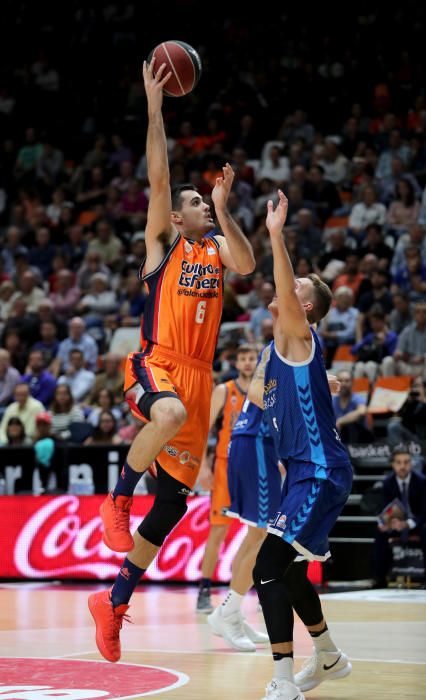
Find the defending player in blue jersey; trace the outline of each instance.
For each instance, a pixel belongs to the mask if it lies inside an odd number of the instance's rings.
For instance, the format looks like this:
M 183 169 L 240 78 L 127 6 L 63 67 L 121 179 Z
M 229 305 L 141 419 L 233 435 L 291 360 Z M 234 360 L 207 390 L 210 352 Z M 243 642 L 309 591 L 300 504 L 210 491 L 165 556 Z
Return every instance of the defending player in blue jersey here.
M 275 449 L 263 408 L 265 366 L 269 359 L 272 343 L 262 350 L 256 370 L 249 387 L 246 401 L 233 429 L 229 448 L 228 467 L 228 482 L 231 504 L 226 512 L 228 516 L 237 517 L 248 526 L 247 533 L 238 550 L 232 565 L 232 576 L 229 589 L 223 602 L 208 617 L 208 622 L 216 634 L 223 637 L 229 644 L 240 651 L 256 651 L 256 644 L 263 644 L 269 641 L 268 636 L 250 627 L 241 613 L 241 606 L 244 597 L 253 585 L 253 569 L 259 549 L 267 533 L 266 528 L 269 520 L 276 515 L 281 499 L 281 488 L 282 478 Z M 340 383 L 334 375 L 326 374 L 331 393 L 339 393 Z M 305 558 L 299 555 L 298 560 Z
M 277 296 L 269 307 L 274 319 L 274 344 L 265 370 L 264 407 L 279 459 L 285 464 L 287 475 L 278 512 L 268 526 L 268 534 L 260 549 L 253 573 L 254 582 L 259 596 L 272 649 L 275 667 L 274 678 L 267 688 L 264 700 L 303 700 L 302 690 L 310 690 L 324 680 L 344 677 L 350 673 L 351 667 L 347 657 L 334 645 L 324 619 L 318 594 L 306 576 L 308 562 L 294 563 L 300 553 L 310 560 L 328 558 L 328 534 L 338 517 L 350 493 L 352 481 L 352 470 L 348 456 L 336 429 L 326 372 L 318 339 L 310 324 L 319 322 L 329 310 L 332 298 L 330 290 L 316 275 L 295 279 L 283 236 L 288 204 L 286 197 L 279 190 L 279 204 L 275 210 L 269 200 L 266 223 L 271 239 L 274 264 L 274 277 Z M 314 655 L 294 678 L 293 671 L 293 608 L 297 612 L 313 638 Z

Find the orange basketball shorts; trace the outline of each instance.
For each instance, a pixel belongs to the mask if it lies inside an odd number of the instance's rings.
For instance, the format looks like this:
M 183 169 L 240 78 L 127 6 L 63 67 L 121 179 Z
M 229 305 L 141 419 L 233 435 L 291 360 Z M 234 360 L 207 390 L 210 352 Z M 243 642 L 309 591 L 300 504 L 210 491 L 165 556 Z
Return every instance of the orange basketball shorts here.
M 213 487 L 211 497 L 210 524 L 215 525 L 230 525 L 231 521 L 229 517 L 224 514 L 224 509 L 230 508 L 230 496 L 228 488 L 227 468 L 228 464 L 228 458 L 216 457 L 214 464 Z
M 126 399 L 134 416 L 147 423 L 147 420 L 138 407 L 139 401 L 146 392 L 157 393 L 167 392 L 166 396 L 174 395 L 181 400 L 187 412 L 187 420 L 176 435 L 164 447 L 157 457 L 157 461 L 166 472 L 192 489 L 197 479 L 203 452 L 208 436 L 211 392 L 212 388 L 212 368 L 210 363 L 188 357 L 163 347 L 151 345 L 145 352 L 132 353 L 128 356 L 125 369 L 124 391 Z

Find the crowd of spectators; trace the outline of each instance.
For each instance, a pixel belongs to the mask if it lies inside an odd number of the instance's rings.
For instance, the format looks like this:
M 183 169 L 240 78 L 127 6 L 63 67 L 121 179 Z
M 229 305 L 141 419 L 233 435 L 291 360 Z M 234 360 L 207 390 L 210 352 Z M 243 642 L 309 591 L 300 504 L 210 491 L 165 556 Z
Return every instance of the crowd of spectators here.
M 401 38 L 399 53 L 385 38 L 357 53 L 365 38 L 379 34 L 380 14 L 353 15 L 354 37 L 343 45 L 328 32 L 321 44 L 314 23 L 277 46 L 277 26 L 262 17 L 270 36 L 270 56 L 250 41 L 251 18 L 211 19 L 216 31 L 198 38 L 193 27 L 186 37 L 202 54 L 204 73 L 195 93 L 182 100 L 166 100 L 164 107 L 172 184 L 193 183 L 207 200 L 222 165 L 229 160 L 236 173 L 228 207 L 253 244 L 257 269 L 249 279 L 227 274 L 222 325 L 214 368 L 217 379 L 232 376 L 236 345 L 247 340 L 263 345 L 272 338 L 272 321 L 267 306 L 273 295 L 272 255 L 265 225 L 265 204 L 281 186 L 290 199 L 285 238 L 297 276 L 317 272 L 334 291 L 334 305 L 319 329 L 328 367 L 340 345 L 351 345 L 354 360 L 353 377 L 367 377 L 372 385 L 377 377 L 402 374 L 426 381 L 426 77 L 422 71 L 422 13 L 410 17 L 411 53 L 404 48 L 408 22 L 396 15 Z M 30 2 L 22 2 L 20 31 L 28 40 L 21 58 L 12 49 L 0 77 L 0 419 L 0 443 L 34 440 L 48 421 L 53 439 L 70 439 L 72 425 L 85 422 L 94 429 L 89 442 L 130 440 L 136 429 L 122 399 L 122 359 L 109 351 L 116 329 L 137 328 L 144 310 L 145 292 L 136 275 L 145 252 L 144 230 L 150 193 L 144 147 L 146 120 L 143 86 L 134 66 L 140 66 L 137 5 L 113 5 L 98 10 L 75 2 L 49 24 L 42 13 L 35 20 Z M 347 440 L 369 436 L 364 410 L 351 403 L 349 374 L 335 411 Z M 213 46 L 220 31 L 226 48 L 215 64 Z M 393 433 L 409 429 L 405 413 L 391 424 Z M 29 38 L 33 20 L 41 29 L 41 47 Z M 344 416 L 348 404 L 359 426 L 355 433 Z M 159 27 L 142 40 L 148 54 Z M 282 17 L 278 25 L 285 28 L 293 17 Z M 181 3 L 189 12 L 193 2 Z M 68 22 L 64 38 L 59 29 Z M 97 36 L 97 53 L 91 44 Z M 253 49 L 247 62 L 245 50 Z

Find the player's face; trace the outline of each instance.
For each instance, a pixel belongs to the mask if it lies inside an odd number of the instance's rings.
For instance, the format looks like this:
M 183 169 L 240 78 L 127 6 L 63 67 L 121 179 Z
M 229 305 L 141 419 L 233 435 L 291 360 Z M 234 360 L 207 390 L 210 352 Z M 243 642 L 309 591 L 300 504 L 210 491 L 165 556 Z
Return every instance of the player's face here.
M 239 373 L 243 378 L 248 379 L 252 378 L 256 367 L 257 360 L 257 356 L 255 352 L 244 352 L 246 353 L 241 353 L 237 356 L 236 367 Z
M 312 302 L 313 292 L 313 282 L 308 278 L 296 278 L 295 283 L 295 292 L 306 312 L 310 311 L 313 306 Z M 278 315 L 278 307 L 277 298 L 275 295 L 268 308 L 275 319 Z
M 411 456 L 408 454 L 397 454 L 394 458 L 392 464 L 394 471 L 399 478 L 405 479 L 411 471 L 412 464 L 411 463 Z
M 295 290 L 298 297 L 302 304 L 311 303 L 311 299 L 313 295 L 313 283 L 311 279 L 301 277 L 303 278 L 296 278 L 295 283 Z
M 209 205 L 204 202 L 200 194 L 191 190 L 181 192 L 181 209 L 174 213 L 176 225 L 182 227 L 183 231 L 189 233 L 194 232 L 199 234 L 203 234 L 213 229 L 215 225 L 211 213 Z

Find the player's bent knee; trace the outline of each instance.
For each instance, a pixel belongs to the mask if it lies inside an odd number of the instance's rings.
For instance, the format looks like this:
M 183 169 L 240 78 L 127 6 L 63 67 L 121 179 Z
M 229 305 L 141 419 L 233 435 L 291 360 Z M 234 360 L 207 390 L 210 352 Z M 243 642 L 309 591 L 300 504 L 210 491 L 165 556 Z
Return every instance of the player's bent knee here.
M 158 402 L 151 407 L 151 420 L 163 431 L 169 434 L 175 434 L 187 420 L 187 412 L 184 406 L 179 399 L 169 398 Z
M 173 501 L 164 500 L 160 498 L 156 498 L 151 509 L 138 528 L 139 534 L 149 542 L 156 546 L 160 547 L 168 535 L 181 519 L 188 509 L 185 500 Z
M 276 535 L 268 534 L 261 546 L 257 556 L 255 566 L 253 570 L 253 579 L 255 587 L 262 586 L 262 581 L 281 579 L 288 568 L 293 561 L 297 554 L 293 547 Z

